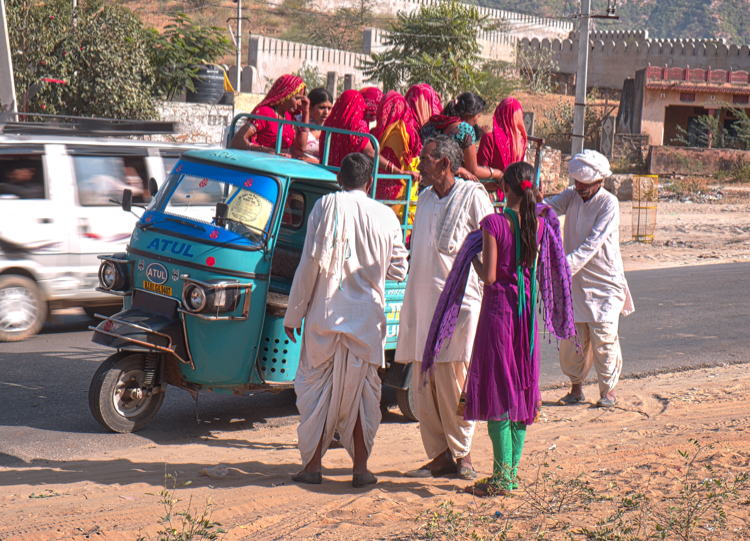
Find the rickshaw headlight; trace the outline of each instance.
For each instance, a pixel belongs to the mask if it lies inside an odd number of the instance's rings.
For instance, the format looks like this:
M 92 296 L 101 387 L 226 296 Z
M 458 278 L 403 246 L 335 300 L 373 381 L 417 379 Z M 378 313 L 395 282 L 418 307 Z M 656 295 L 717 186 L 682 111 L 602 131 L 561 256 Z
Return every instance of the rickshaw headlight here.
M 102 284 L 105 289 L 111 289 L 114 285 L 116 281 L 117 277 L 117 271 L 113 264 L 106 262 L 102 266 L 100 278 Z
M 100 287 L 108 291 L 126 291 L 129 287 L 129 274 L 127 269 L 124 265 L 106 260 L 101 263 L 98 274 Z
M 192 283 L 186 290 L 184 298 L 187 310 L 193 312 L 199 312 L 206 306 L 206 294 L 202 287 Z

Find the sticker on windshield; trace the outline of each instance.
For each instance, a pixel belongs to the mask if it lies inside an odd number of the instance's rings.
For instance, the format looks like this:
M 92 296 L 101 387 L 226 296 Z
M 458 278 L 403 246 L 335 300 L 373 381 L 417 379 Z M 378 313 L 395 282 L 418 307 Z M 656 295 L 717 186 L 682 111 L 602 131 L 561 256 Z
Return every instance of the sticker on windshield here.
M 264 231 L 270 219 L 273 208 L 273 204 L 267 199 L 255 193 L 242 190 L 240 194 L 233 198 L 229 206 L 228 218 L 234 221 L 237 221 L 245 225 Z

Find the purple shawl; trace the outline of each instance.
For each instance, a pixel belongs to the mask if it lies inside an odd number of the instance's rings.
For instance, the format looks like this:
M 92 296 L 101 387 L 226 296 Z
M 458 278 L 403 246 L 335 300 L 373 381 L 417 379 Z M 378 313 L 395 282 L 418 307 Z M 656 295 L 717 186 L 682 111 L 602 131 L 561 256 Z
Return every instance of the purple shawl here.
M 565 339 L 579 344 L 576 333 L 571 292 L 571 272 L 566 259 L 561 238 L 559 221 L 549 205 L 537 204 L 537 212 L 540 216 L 547 209 L 544 224 L 544 229 L 540 246 L 537 273 L 543 307 L 544 322 L 547 330 L 559 340 Z M 450 340 L 454 331 L 464 294 L 473 258 L 482 251 L 482 232 L 480 228 L 472 232 L 467 236 L 457 256 L 438 301 L 428 334 L 423 357 L 422 372 L 430 370 L 434 364 L 434 360 L 445 342 Z

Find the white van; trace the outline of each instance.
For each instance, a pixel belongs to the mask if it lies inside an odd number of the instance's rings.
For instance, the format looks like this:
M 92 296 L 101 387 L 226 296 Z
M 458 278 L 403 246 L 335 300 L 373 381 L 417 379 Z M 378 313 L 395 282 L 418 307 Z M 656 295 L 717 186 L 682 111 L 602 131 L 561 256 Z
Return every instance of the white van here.
M 135 215 L 126 213 L 109 199 L 120 200 L 124 187 L 133 190 L 133 204 L 148 204 L 150 197 L 147 186 L 149 178 L 154 178 L 160 186 L 182 152 L 197 148 L 218 148 L 218 145 L 185 145 L 112 138 L 102 139 L 83 137 L 25 135 L 0 135 L 0 342 L 22 340 L 39 332 L 50 310 L 82 306 L 90 316 L 97 311 L 113 311 L 113 296 L 96 291 L 99 262 L 97 255 L 124 252 L 136 219 Z

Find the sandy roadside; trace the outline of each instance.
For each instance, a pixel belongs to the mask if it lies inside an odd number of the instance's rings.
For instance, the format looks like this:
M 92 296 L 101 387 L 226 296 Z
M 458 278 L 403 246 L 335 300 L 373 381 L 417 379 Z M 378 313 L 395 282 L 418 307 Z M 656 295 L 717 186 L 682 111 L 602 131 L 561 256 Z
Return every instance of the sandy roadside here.
M 642 491 L 653 502 L 677 494 L 680 486 L 673 481 L 687 470 L 678 451 L 695 449 L 689 438 L 714 447 L 701 455 L 716 468 L 715 478 L 750 469 L 750 408 L 745 397 L 750 379 L 746 364 L 622 381 L 617 409 L 602 411 L 586 405 L 564 408 L 552 405 L 561 391 L 553 390 L 542 393 L 547 402 L 539 423 L 529 429 L 521 470 L 522 488 L 514 498 L 493 498 L 487 504 L 457 491 L 468 483 L 454 479 L 412 480 L 401 475 L 425 461 L 417 423 L 406 423 L 396 409 L 385 413 L 370 465 L 381 481 L 369 490 L 350 487 L 350 462 L 344 450 L 331 450 L 324 460 L 324 484 L 316 487 L 294 485 L 289 476 L 300 468 L 294 417 L 281 426 L 222 432 L 206 430 L 205 440 L 185 445 L 157 445 L 149 442 L 139 449 L 121 452 L 116 449 L 84 460 L 65 462 L 34 461 L 0 469 L 0 537 L 1 541 L 83 539 L 136 540 L 141 532 L 157 540 L 158 518 L 165 513 L 159 503 L 165 470 L 190 485 L 177 487 L 175 510 L 203 509 L 207 497 L 214 501 L 214 517 L 229 530 L 224 539 L 412 539 L 428 533 L 428 519 L 415 519 L 426 510 L 438 511 L 432 523 L 443 533 L 451 526 L 460 531 L 461 519 L 446 520 L 440 506 L 451 500 L 455 511 L 486 521 L 475 526 L 482 535 L 497 532 L 507 518 L 515 538 L 531 539 L 530 530 L 542 526 L 550 530 L 545 539 L 563 539 L 567 530 L 590 527 L 613 512 L 620 497 Z M 660 203 L 654 244 L 631 243 L 631 203 L 621 203 L 620 236 L 626 271 L 703 264 L 750 261 L 750 201 L 741 197 L 726 203 Z M 584 505 L 573 498 L 572 507 L 559 514 L 545 513 L 528 503 L 541 485 L 534 483 L 539 472 L 551 474 L 545 496 L 550 502 L 555 497 L 553 483 L 571 487 L 575 478 L 589 483 L 596 496 L 606 499 Z M 725 530 L 698 529 L 699 533 L 722 539 L 749 539 L 750 502 L 747 490 L 741 498 L 727 502 L 728 524 Z M 484 424 L 479 424 L 474 445 L 475 464 L 483 475 L 491 471 L 491 448 Z M 229 471 L 224 479 L 201 476 L 202 468 L 224 463 Z M 585 394 L 597 396 L 592 386 Z M 538 466 L 546 461 L 552 469 Z
M 697 438 L 703 446 L 714 445 L 704 456 L 716 468 L 714 477 L 750 470 L 750 409 L 745 396 L 750 374 L 744 364 L 621 382 L 618 408 L 604 411 L 585 405 L 570 407 L 551 406 L 561 391 L 543 392 L 545 403 L 540 421 L 529 429 L 520 474 L 523 488 L 512 498 L 494 498 L 483 507 L 483 501 L 457 491 L 467 484 L 454 478 L 419 480 L 403 478 L 402 473 L 424 461 L 417 423 L 405 423 L 396 410 L 386 412 L 371 460 L 371 467 L 381 481 L 371 489 L 352 489 L 349 457 L 344 450 L 330 450 L 324 460 L 324 484 L 315 487 L 295 485 L 289 476 L 299 469 L 295 425 L 233 432 L 209 432 L 204 441 L 179 446 L 151 445 L 127 453 L 111 452 L 82 461 L 24 464 L 0 470 L 3 492 L 0 496 L 0 537 L 3 541 L 69 539 L 135 540 L 141 530 L 156 539 L 157 519 L 163 512 L 158 503 L 165 469 L 192 484 L 178 488 L 176 510 L 199 507 L 210 497 L 215 505 L 213 518 L 229 529 L 225 539 L 413 539 L 425 533 L 426 519 L 415 520 L 422 512 L 452 501 L 454 510 L 489 518 L 488 532 L 501 526 L 494 514 L 499 511 L 513 529 L 528 540 L 528 531 L 545 521 L 549 539 L 564 539 L 564 530 L 590 526 L 612 512 L 618 499 L 631 491 L 642 492 L 655 500 L 676 493 L 679 487 L 671 478 L 687 471 L 678 451 L 695 449 L 688 439 Z M 575 503 L 563 513 L 546 515 L 524 511 L 539 471 L 551 473 L 548 495 L 553 479 L 569 484 L 575 477 L 590 484 L 596 496 L 610 499 L 586 505 Z M 722 539 L 746 539 L 750 508 L 745 491 L 743 506 L 739 500 L 726 503 L 729 519 L 728 530 L 716 530 Z M 491 471 L 491 448 L 484 423 L 477 427 L 474 446 L 475 463 L 482 475 Z M 200 475 L 202 468 L 225 463 L 229 473 L 221 480 Z M 441 519 L 434 519 L 443 532 L 449 523 Z M 594 387 L 584 389 L 587 395 L 596 396 Z M 553 467 L 538 469 L 545 461 Z

